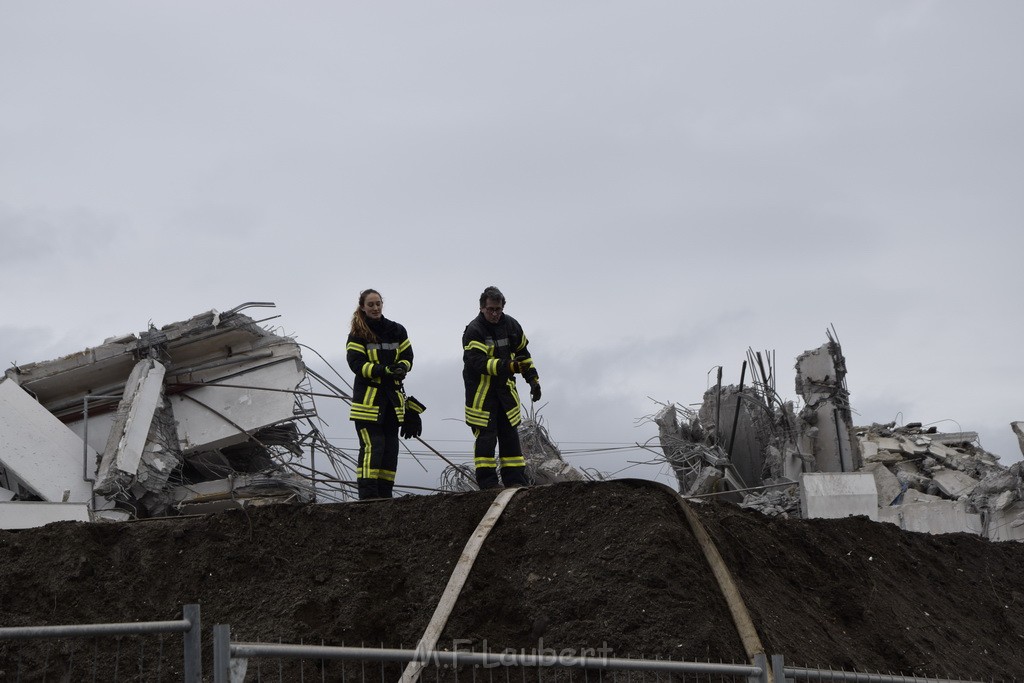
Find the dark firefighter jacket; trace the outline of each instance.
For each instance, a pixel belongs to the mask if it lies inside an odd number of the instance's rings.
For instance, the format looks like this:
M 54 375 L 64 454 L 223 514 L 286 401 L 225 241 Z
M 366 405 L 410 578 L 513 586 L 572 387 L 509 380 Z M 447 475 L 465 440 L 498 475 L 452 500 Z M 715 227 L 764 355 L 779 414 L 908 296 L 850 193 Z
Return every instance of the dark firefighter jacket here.
M 401 382 L 385 374 L 385 368 L 396 363 L 404 364 L 407 371 L 411 370 L 413 362 L 413 349 L 404 326 L 396 322 L 383 318 L 379 321 L 367 320 L 369 327 L 377 336 L 377 341 L 370 341 L 349 334 L 346 349 L 347 363 L 355 375 L 350 420 L 381 423 L 384 411 L 390 407 L 395 411 L 399 424 L 403 423 L 405 411 L 405 397 Z
M 491 411 L 500 409 L 505 411 L 511 425 L 516 427 L 521 421 L 521 406 L 514 375 L 509 371 L 508 364 L 513 358 L 526 368 L 522 374 L 529 383 L 539 378 L 527 347 L 528 340 L 520 324 L 510 316 L 504 313 L 498 323 L 491 325 L 481 312 L 465 329 L 463 337 L 464 359 L 463 377 L 466 391 L 465 420 L 468 425 L 475 428 L 488 426 Z

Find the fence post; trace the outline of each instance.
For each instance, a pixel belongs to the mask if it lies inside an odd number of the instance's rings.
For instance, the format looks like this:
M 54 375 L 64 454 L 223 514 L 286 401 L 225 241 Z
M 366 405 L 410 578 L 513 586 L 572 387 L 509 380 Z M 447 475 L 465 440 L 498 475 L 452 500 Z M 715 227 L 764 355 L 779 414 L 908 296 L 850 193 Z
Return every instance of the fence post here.
M 188 604 L 183 607 L 183 616 L 190 624 L 190 629 L 184 633 L 184 663 L 183 670 L 185 683 L 201 683 L 202 674 L 201 651 L 201 631 L 200 608 L 199 604 Z
M 214 653 L 214 683 L 230 683 L 231 679 L 230 662 L 230 625 L 219 624 L 214 626 L 213 632 L 214 636 L 213 655 Z
M 763 652 L 759 652 L 754 655 L 753 661 L 753 665 L 759 667 L 761 671 L 759 676 L 755 677 L 749 677 L 748 680 L 751 683 L 772 683 L 769 679 L 769 672 L 767 656 Z
M 772 683 L 786 683 L 787 680 L 785 676 L 784 665 L 784 655 L 772 655 L 771 664 L 774 680 Z

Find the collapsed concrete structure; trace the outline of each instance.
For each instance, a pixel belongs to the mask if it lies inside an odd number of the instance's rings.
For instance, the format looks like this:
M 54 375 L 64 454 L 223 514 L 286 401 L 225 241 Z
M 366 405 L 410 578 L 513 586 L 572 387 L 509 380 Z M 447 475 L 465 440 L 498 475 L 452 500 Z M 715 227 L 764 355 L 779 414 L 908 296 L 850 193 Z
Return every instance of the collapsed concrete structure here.
M 846 362 L 837 338 L 829 331 L 827 343 L 797 357 L 795 387 L 803 403 L 799 410 L 776 393 L 774 364 L 767 354 L 748 352 L 739 386 L 721 386 L 721 370 L 717 385 L 706 392 L 698 411 L 674 404 L 666 405 L 654 416 L 664 457 L 674 470 L 680 492 L 690 497 L 719 496 L 773 516 L 840 517 L 857 514 L 899 525 L 903 529 L 933 533 L 968 532 L 994 540 L 1024 540 L 1024 473 L 1020 462 L 1008 468 L 999 464 L 999 457 L 977 446 L 977 432 L 941 433 L 918 423 L 854 426 L 846 380 Z M 1012 426 L 1024 450 L 1024 422 L 1013 422 Z M 748 366 L 752 380 L 750 386 L 743 386 Z
M 239 311 L 270 303 L 250 302 L 223 313 L 210 311 L 178 323 L 106 340 L 103 344 L 56 360 L 11 367 L 0 380 L 0 527 L 17 528 L 62 519 L 124 519 L 206 511 L 231 506 L 289 500 L 309 500 L 314 496 L 308 475 L 297 471 L 303 443 L 311 438 L 297 426 L 317 413 L 300 388 L 307 376 L 298 344 L 292 339 L 275 334 Z

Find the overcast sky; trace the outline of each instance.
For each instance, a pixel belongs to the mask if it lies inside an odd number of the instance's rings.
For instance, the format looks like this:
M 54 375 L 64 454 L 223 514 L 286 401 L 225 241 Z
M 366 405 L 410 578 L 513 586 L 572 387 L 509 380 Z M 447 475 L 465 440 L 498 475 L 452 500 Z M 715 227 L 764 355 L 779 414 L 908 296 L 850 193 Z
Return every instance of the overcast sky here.
M 0 19 L 0 364 L 46 360 L 99 344 L 106 338 L 253 301 L 275 301 L 281 331 L 318 351 L 347 377 L 343 345 L 358 292 L 370 286 L 384 293 L 385 314 L 408 328 L 418 360 L 406 386 L 427 405 L 424 438 L 461 461 L 472 445 L 462 418 L 461 334 L 485 285 L 499 285 L 526 331 L 542 378 L 544 423 L 574 464 L 614 472 L 652 456 L 638 449 L 592 453 L 655 437 L 653 425 L 636 422 L 664 402 L 697 403 L 722 364 L 725 383 L 737 383 L 747 348 L 776 353 L 779 394 L 792 400 L 795 356 L 826 342 L 825 330 L 834 325 L 846 356 L 856 424 L 922 422 L 946 431 L 978 431 L 982 446 L 1011 464 L 1023 456 L 1008 423 L 1024 419 L 1024 317 L 1024 2 L 648 2 L 113 2 L 1 2 Z M 342 447 L 354 447 L 354 430 L 339 409 L 328 431 Z M 437 480 L 403 459 L 399 483 Z M 616 476 L 667 477 L 660 466 L 635 466 Z

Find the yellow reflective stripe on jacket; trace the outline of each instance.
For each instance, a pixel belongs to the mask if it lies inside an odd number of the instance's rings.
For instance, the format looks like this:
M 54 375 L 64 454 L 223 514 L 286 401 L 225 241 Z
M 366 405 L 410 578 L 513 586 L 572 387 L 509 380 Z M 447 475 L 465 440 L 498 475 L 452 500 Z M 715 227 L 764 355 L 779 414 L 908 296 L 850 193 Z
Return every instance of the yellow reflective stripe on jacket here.
M 396 355 L 400 355 L 403 351 L 411 347 L 411 341 L 407 338 L 399 344 Z
M 374 387 L 368 387 L 362 402 L 352 402 L 350 412 L 350 419 L 376 422 L 379 416 L 380 407 L 375 405 L 376 396 L 379 390 Z
M 465 409 L 465 420 L 467 424 L 471 426 L 486 427 L 489 422 L 490 414 L 486 411 L 472 408 L 468 406 Z
M 370 379 L 374 378 L 372 372 L 375 364 L 371 362 L 365 362 L 361 368 L 361 375 L 365 378 Z
M 490 347 L 489 347 L 481 342 L 474 340 L 468 343 L 464 348 L 464 350 L 469 351 L 474 350 L 482 352 L 487 355 L 491 355 Z
M 350 412 L 350 420 L 357 421 L 377 422 L 379 415 L 380 407 L 362 404 L 352 404 Z
M 352 341 L 347 343 L 346 350 L 350 350 L 355 351 L 366 355 L 366 349 L 364 345 L 357 342 Z
M 498 359 L 488 359 L 486 366 L 488 375 L 497 375 L 499 370 L 499 363 L 502 362 Z
M 482 411 L 484 400 L 490 388 L 491 378 L 489 375 L 482 375 L 473 399 L 472 405 L 467 407 L 467 410 L 471 408 L 475 411 Z

